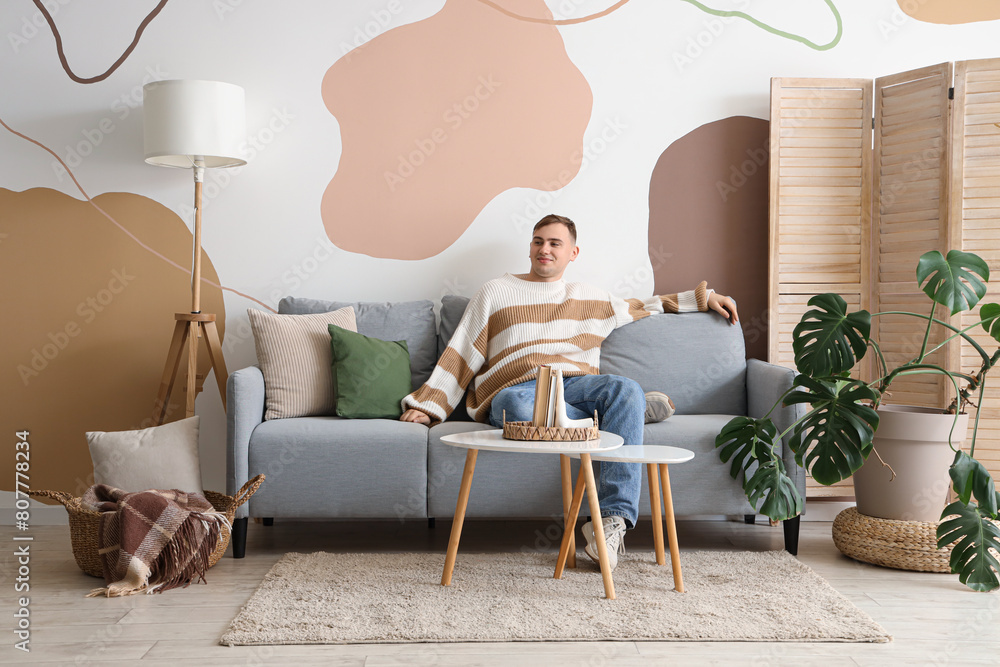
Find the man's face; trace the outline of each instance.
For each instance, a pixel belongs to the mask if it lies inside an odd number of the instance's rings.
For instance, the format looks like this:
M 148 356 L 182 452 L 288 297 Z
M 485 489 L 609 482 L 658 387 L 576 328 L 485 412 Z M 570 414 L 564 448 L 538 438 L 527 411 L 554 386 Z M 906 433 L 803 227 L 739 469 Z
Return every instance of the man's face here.
M 579 249 L 574 243 L 567 227 L 559 222 L 540 227 L 535 233 L 531 242 L 529 256 L 531 260 L 531 275 L 536 281 L 549 282 L 561 279 L 564 272 L 569 263 L 577 257 Z

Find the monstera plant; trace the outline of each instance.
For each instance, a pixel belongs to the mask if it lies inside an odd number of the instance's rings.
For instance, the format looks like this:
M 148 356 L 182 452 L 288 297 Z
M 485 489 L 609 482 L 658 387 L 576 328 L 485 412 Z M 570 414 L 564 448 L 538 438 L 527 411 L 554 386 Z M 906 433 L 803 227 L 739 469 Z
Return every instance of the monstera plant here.
M 776 447 L 787 434 L 796 462 L 808 470 L 817 482 L 829 486 L 853 475 L 873 451 L 873 439 L 879 424 L 878 407 L 895 378 L 918 374 L 940 374 L 953 384 L 955 399 L 940 412 L 957 416 L 967 406 L 980 405 L 987 374 L 1000 359 L 1000 346 L 991 355 L 967 333 L 980 325 L 1000 344 L 1000 305 L 991 302 L 980 307 L 978 322 L 962 330 L 933 316 L 939 303 L 954 314 L 973 309 L 987 293 L 989 266 L 975 254 L 952 250 L 945 256 L 935 250 L 920 257 L 916 272 L 918 284 L 933 302 L 929 315 L 898 311 L 849 313 L 844 299 L 830 292 L 809 299 L 809 308 L 793 331 L 793 352 L 798 374 L 792 386 L 763 418 L 737 417 L 728 423 L 715 440 L 722 462 L 730 462 L 733 479 L 742 479 L 747 498 L 757 511 L 774 520 L 787 520 L 801 514 L 804 501 L 787 473 Z M 950 559 L 951 569 L 965 585 L 980 592 L 999 588 L 1000 531 L 995 523 L 1000 497 L 989 472 L 974 456 L 980 412 L 978 409 L 968 452 L 948 443 L 955 452 L 949 473 L 956 500 L 945 507 L 937 531 L 938 548 L 954 543 Z M 871 339 L 872 316 L 905 315 L 914 318 L 924 335 L 918 356 L 890 370 L 878 342 Z M 967 341 L 983 361 L 975 375 L 948 369 L 927 361 L 927 356 L 957 337 Z M 780 405 L 806 404 L 807 412 L 780 434 L 769 416 Z M 875 353 L 876 378 L 868 383 L 851 377 L 851 371 L 871 348 Z M 942 327 L 951 335 L 929 350 L 930 333 L 933 326 Z

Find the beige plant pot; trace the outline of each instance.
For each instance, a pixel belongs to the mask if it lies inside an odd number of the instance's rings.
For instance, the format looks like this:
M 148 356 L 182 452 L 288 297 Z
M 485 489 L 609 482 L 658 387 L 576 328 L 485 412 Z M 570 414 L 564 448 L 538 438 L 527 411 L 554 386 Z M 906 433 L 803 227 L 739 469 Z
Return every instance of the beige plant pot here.
M 865 463 L 853 476 L 858 512 L 867 516 L 896 520 L 934 522 L 938 521 L 947 501 L 950 479 L 947 472 L 955 455 L 947 441 L 954 422 L 954 415 L 944 414 L 938 409 L 909 406 L 883 405 L 878 410 L 880 421 L 874 440 L 875 451 L 896 473 L 894 480 L 889 469 L 883 466 L 873 451 Z M 955 427 L 951 445 L 959 448 L 967 433 L 969 415 L 961 414 Z

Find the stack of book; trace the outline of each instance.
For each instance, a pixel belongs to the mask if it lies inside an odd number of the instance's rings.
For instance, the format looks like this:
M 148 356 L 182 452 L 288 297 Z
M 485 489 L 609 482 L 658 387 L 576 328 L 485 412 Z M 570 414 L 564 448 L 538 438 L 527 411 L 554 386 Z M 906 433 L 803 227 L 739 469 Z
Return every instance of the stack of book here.
M 553 371 L 549 365 L 541 365 L 537 377 L 535 398 L 532 425 L 544 427 L 555 425 L 556 377 L 557 371 Z M 562 372 L 558 372 L 560 381 Z
M 568 418 L 566 409 L 562 371 L 558 369 L 553 369 L 548 365 L 541 365 L 538 370 L 532 424 L 536 427 L 585 428 L 593 427 L 595 420 L 589 418 L 574 420 Z

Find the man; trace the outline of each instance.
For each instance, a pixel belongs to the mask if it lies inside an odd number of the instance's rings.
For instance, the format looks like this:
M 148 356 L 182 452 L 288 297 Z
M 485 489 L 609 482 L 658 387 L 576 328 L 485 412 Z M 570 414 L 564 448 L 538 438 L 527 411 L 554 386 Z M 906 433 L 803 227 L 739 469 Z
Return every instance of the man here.
M 599 374 L 600 344 L 614 329 L 653 314 L 716 310 L 732 324 L 739 322 L 735 301 L 707 289 L 703 281 L 696 289 L 678 294 L 626 300 L 582 283 L 566 283 L 562 279 L 567 266 L 579 256 L 574 222 L 562 216 L 546 215 L 535 225 L 529 252 L 531 267 L 527 274 L 509 275 L 487 282 L 471 300 L 456 331 L 427 382 L 404 399 L 401 420 L 429 424 L 445 420 L 472 382 L 466 408 L 474 419 L 501 428 L 504 410 L 508 421 L 531 421 L 533 414 L 535 377 L 540 364 L 563 370 L 567 416 L 577 420 L 598 413 L 602 429 L 620 435 L 626 445 L 642 445 L 644 422 L 659 421 L 673 415 L 674 405 L 661 391 L 644 394 L 637 382 L 620 376 Z M 623 549 L 624 532 L 636 524 L 642 477 L 642 464 L 601 462 L 598 487 L 604 533 L 612 568 Z M 596 562 L 598 558 L 592 523 L 581 527 L 587 542 L 585 552 Z

